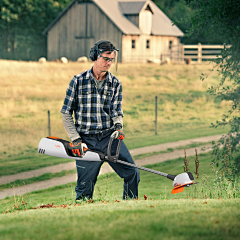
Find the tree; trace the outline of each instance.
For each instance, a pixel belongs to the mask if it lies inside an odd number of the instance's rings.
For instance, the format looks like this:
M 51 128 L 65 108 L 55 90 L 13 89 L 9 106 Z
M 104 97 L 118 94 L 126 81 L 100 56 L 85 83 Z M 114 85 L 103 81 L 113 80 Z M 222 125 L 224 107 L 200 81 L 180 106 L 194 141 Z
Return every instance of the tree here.
M 4 0 L 0 0 L 0 58 L 16 59 L 29 60 L 35 60 L 41 56 L 46 55 L 46 39 L 41 33 L 50 23 L 66 6 L 71 0 Z
M 212 127 L 216 127 L 225 125 L 229 125 L 231 129 L 229 133 L 221 139 L 218 143 L 214 143 L 213 152 L 217 166 L 220 166 L 223 171 L 225 170 L 225 174 L 232 177 L 240 172 L 240 155 L 237 146 L 240 141 L 240 61 L 240 13 L 240 0 L 193 0 L 188 2 L 187 6 L 192 8 L 193 12 L 185 21 L 192 24 L 188 35 L 201 34 L 209 35 L 213 41 L 220 38 L 225 43 L 225 48 L 221 51 L 221 55 L 215 60 L 213 60 L 214 66 L 212 70 L 216 69 L 221 77 L 219 84 L 210 88 L 208 92 L 216 97 L 230 102 L 231 106 L 227 114 L 223 115 L 222 121 L 216 121 L 216 123 L 212 123 Z M 207 78 L 207 74 L 202 74 L 201 79 L 204 80 Z M 227 81 L 232 84 L 230 86 L 226 86 Z M 224 147 L 221 149 L 219 144 L 224 144 Z M 226 47 L 227 44 L 231 44 L 230 48 Z
M 189 29 L 191 28 L 191 23 L 192 22 L 188 21 L 188 16 L 194 14 L 195 10 L 195 9 L 191 8 L 189 4 L 186 4 L 190 1 L 186 0 L 153 0 L 153 2 L 171 19 L 186 35 L 181 40 L 182 43 L 187 44 L 196 44 L 200 43 L 204 44 L 208 43 L 215 44 L 223 44 L 222 39 L 220 38 L 213 39 L 209 33 L 206 35 L 205 33 L 195 32 L 196 33 L 191 35 L 187 34 Z

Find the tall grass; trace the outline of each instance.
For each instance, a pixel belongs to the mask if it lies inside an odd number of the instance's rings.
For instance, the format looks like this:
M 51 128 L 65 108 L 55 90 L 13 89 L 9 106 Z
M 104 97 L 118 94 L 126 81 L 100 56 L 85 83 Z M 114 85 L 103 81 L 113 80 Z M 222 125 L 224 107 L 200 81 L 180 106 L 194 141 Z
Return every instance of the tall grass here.
M 122 81 L 123 89 L 124 130 L 128 140 L 127 144 L 131 145 L 143 136 L 147 139 L 154 136 L 154 122 L 155 118 L 154 107 L 154 96 L 157 95 L 159 100 L 158 111 L 158 124 L 159 138 L 155 137 L 155 142 L 159 141 L 167 136 L 174 135 L 178 135 L 180 139 L 187 133 L 205 131 L 207 135 L 215 132 L 208 129 L 210 123 L 221 117 L 222 114 L 228 110 L 228 103 L 217 101 L 206 93 L 207 88 L 217 83 L 218 79 L 217 73 L 213 72 L 208 81 L 204 82 L 199 80 L 199 75 L 211 67 L 207 65 L 167 65 L 119 64 L 119 69 L 116 73 L 112 68 L 112 72 Z M 51 114 L 51 134 L 59 137 L 68 139 L 63 126 L 60 112 L 67 87 L 71 78 L 76 74 L 85 70 L 91 67 L 92 63 L 81 64 L 74 62 L 64 65 L 59 63 L 51 62 L 44 64 L 33 62 L 10 61 L 0 60 L 0 83 L 1 87 L 0 106 L 0 152 L 6 157 L 9 153 L 14 154 L 23 149 L 30 147 L 36 147 L 42 137 L 48 135 L 47 122 L 47 111 L 50 110 Z

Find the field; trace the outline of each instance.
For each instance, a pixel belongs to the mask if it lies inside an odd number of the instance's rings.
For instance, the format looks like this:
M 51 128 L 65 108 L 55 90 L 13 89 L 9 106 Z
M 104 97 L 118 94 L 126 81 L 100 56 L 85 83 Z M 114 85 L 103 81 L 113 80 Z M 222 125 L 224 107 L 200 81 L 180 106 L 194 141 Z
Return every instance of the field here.
M 114 173 L 99 176 L 95 188 L 93 200 L 82 202 L 75 204 L 75 183 L 65 185 L 25 194 L 21 196 L 8 197 L 0 201 L 0 232 L 1 240 L 16 239 L 141 239 L 236 239 L 240 236 L 239 181 L 234 185 L 220 178 L 222 174 L 212 171 L 210 164 L 212 158 L 210 154 L 199 154 L 200 166 L 198 184 L 186 189 L 182 193 L 171 195 L 172 181 L 156 175 L 141 171 L 141 181 L 139 187 L 139 199 L 122 201 L 122 180 Z M 229 103 L 222 101 L 211 96 L 206 92 L 209 87 L 217 85 L 219 78 L 216 72 L 211 72 L 207 80 L 202 82 L 199 77 L 202 72 L 207 72 L 211 65 L 155 65 L 119 64 L 117 73 L 112 67 L 112 72 L 122 81 L 124 94 L 123 108 L 124 112 L 124 130 L 126 134 L 125 142 L 129 149 L 202 136 L 206 136 L 228 132 L 228 128 L 209 128 L 211 123 L 222 118 L 220 117 L 229 110 Z M 21 62 L 0 60 L 0 81 L 1 85 L 0 108 L 0 175 L 11 174 L 56 164 L 70 160 L 51 157 L 37 153 L 37 147 L 40 139 L 48 135 L 47 111 L 51 111 L 51 135 L 68 139 L 63 126 L 60 112 L 67 86 L 72 76 L 91 67 L 92 63 L 81 64 L 73 62 L 65 65 L 54 62 L 43 64 L 35 62 Z M 183 158 L 148 166 L 151 168 L 171 174 L 183 173 Z M 154 133 L 155 108 L 154 98 L 158 95 L 158 136 Z M 190 172 L 195 172 L 194 158 L 190 156 Z M 55 177 L 51 175 L 44 178 Z
M 171 195 L 172 181 L 160 176 L 141 171 L 141 179 L 139 187 L 139 200 L 122 200 L 122 181 L 115 173 L 99 176 L 94 193 L 94 201 L 80 202 L 77 206 L 74 201 L 75 195 L 74 189 L 75 183 L 61 186 L 0 200 L 0 225 L 1 239 L 94 239 L 194 239 L 220 240 L 225 239 L 238 239 L 240 232 L 240 220 L 239 199 L 240 195 L 239 184 L 234 189 L 226 185 L 213 184 L 216 177 L 210 166 L 210 154 L 201 154 L 199 157 L 200 163 L 198 184 L 185 189 L 182 193 Z M 153 169 L 173 174 L 177 174 L 183 171 L 183 159 L 177 159 L 149 166 Z M 195 168 L 193 156 L 189 160 L 190 171 L 194 173 Z
M 229 110 L 229 103 L 215 98 L 206 93 L 208 88 L 218 83 L 219 77 L 216 72 L 212 72 L 208 79 L 203 82 L 199 77 L 202 72 L 207 72 L 211 65 L 169 65 L 119 64 L 117 73 L 112 67 L 112 72 L 122 81 L 124 94 L 123 106 L 124 114 L 124 130 L 126 134 L 125 142 L 130 149 L 150 145 L 203 136 L 228 132 L 228 128 L 209 128 L 211 123 L 221 119 L 222 114 Z M 66 139 L 69 139 L 63 126 L 60 112 L 68 83 L 74 75 L 91 67 L 92 63 L 81 64 L 73 62 L 66 65 L 54 62 L 43 64 L 35 62 L 21 62 L 0 60 L 0 80 L 1 88 L 0 105 L 1 109 L 0 114 L 0 166 L 11 162 L 20 158 L 28 158 L 36 149 L 41 138 L 48 135 L 48 120 L 47 113 L 50 109 L 51 117 L 51 135 Z M 158 136 L 154 133 L 155 108 L 154 98 L 158 95 Z

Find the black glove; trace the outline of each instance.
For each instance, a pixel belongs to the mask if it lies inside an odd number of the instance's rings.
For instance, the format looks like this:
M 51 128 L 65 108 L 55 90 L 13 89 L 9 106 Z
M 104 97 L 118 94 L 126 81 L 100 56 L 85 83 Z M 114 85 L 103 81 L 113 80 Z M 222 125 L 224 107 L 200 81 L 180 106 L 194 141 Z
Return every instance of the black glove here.
M 123 132 L 122 125 L 119 123 L 118 123 L 114 125 L 115 130 L 112 134 L 111 137 L 114 137 L 116 139 L 124 139 L 125 137 L 125 133 Z
M 83 157 L 85 153 L 86 150 L 88 149 L 86 144 L 84 143 L 82 143 L 82 139 L 80 138 L 77 139 L 73 141 L 74 142 L 69 144 L 72 150 L 74 156 L 79 157 Z

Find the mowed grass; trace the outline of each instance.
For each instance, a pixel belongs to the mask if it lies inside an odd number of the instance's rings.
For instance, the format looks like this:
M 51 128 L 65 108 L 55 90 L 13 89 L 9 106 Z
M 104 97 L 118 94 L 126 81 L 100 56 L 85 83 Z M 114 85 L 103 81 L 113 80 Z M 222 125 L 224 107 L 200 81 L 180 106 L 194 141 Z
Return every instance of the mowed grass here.
M 140 171 L 139 200 L 144 200 L 144 194 L 150 199 L 156 200 L 165 199 L 176 199 L 193 197 L 201 199 L 208 198 L 233 198 L 240 197 L 239 185 L 233 192 L 222 191 L 216 192 L 213 186 L 215 175 L 210 165 L 211 161 L 211 153 L 199 154 L 199 178 L 196 178 L 195 170 L 195 156 L 189 157 L 189 171 L 193 173 L 195 181 L 199 183 L 187 188 L 185 188 L 183 192 L 178 194 L 170 194 L 173 187 L 173 182 L 167 178 L 141 170 Z M 14 206 L 15 204 L 24 208 L 37 207 L 45 203 L 45 205 L 54 203 L 55 205 L 70 204 L 75 204 L 75 190 L 76 182 L 51 188 L 37 191 L 19 196 L 11 197 L 7 197 L 0 201 L 0 212 L 4 212 L 8 209 L 11 211 L 15 209 Z M 122 199 L 123 187 L 123 181 L 115 172 L 98 176 L 98 180 L 95 186 L 93 197 L 93 200 L 97 201 L 101 200 L 110 202 Z M 184 158 L 180 158 L 151 165 L 146 165 L 145 167 L 170 174 L 176 175 L 184 172 Z M 22 206 L 22 201 L 27 203 L 27 205 Z M 212 194 L 210 194 L 208 190 L 212 188 Z M 139 163 L 135 161 L 137 165 Z
M 139 187 L 139 200 L 122 200 L 123 181 L 114 173 L 98 177 L 95 189 L 93 201 L 83 202 L 78 205 L 74 202 L 75 194 L 74 189 L 75 183 L 61 186 L 0 200 L 0 229 L 1 239 L 107 239 L 204 239 L 238 239 L 240 232 L 240 223 L 239 196 L 229 196 L 227 192 L 217 193 L 213 200 L 204 190 L 211 189 L 211 184 L 215 177 L 211 170 L 210 163 L 210 154 L 199 154 L 200 165 L 199 169 L 200 177 L 196 179 L 199 183 L 189 188 L 184 189 L 182 193 L 171 195 L 172 181 L 163 177 L 143 171 L 141 171 L 141 179 Z M 150 168 L 173 174 L 183 173 L 183 159 L 176 159 L 149 166 Z M 194 173 L 195 168 L 194 157 L 190 157 L 189 169 Z M 209 176 L 208 184 L 204 179 Z M 48 203 L 54 207 L 47 208 Z M 211 191 L 217 191 L 213 187 Z M 45 204 L 45 208 L 39 207 Z
M 202 136 L 212 135 L 227 132 L 228 128 L 219 128 L 215 129 L 209 128 L 211 122 L 221 119 L 222 114 L 229 110 L 229 103 L 215 99 L 206 93 L 209 86 L 218 84 L 219 78 L 216 72 L 212 72 L 208 79 L 203 82 L 199 79 L 200 74 L 209 70 L 211 65 L 168 65 L 134 64 L 119 64 L 117 73 L 112 67 L 112 72 L 122 81 L 123 89 L 124 130 L 126 134 L 125 142 L 129 149 Z M 45 164 L 42 156 L 34 153 L 42 137 L 48 136 L 48 119 L 47 110 L 51 111 L 51 135 L 69 140 L 63 125 L 60 111 L 64 100 L 66 89 L 71 78 L 76 74 L 90 68 L 94 63 L 80 64 L 73 61 L 66 65 L 54 62 L 43 64 L 36 62 L 24 62 L 0 60 L 0 82 L 1 86 L 0 107 L 0 168 L 4 169 L 19 165 L 24 170 L 33 169 L 33 165 L 37 167 L 59 163 L 67 160 L 56 159 L 50 160 Z M 158 136 L 154 133 L 155 107 L 155 96 L 158 96 Z
M 203 200 L 181 199 L 180 200 L 132 201 L 89 204 L 80 206 L 70 206 L 63 208 L 59 208 L 35 210 L 23 211 L 12 214 L 0 215 L 0 227 L 1 239 L 78 239 L 102 239 L 106 240 L 115 239 L 129 240 L 148 239 L 175 239 L 188 240 L 192 239 L 225 240 L 238 239 L 240 232 L 240 220 L 239 199 L 227 200 L 218 199 L 216 200 L 210 199 Z

